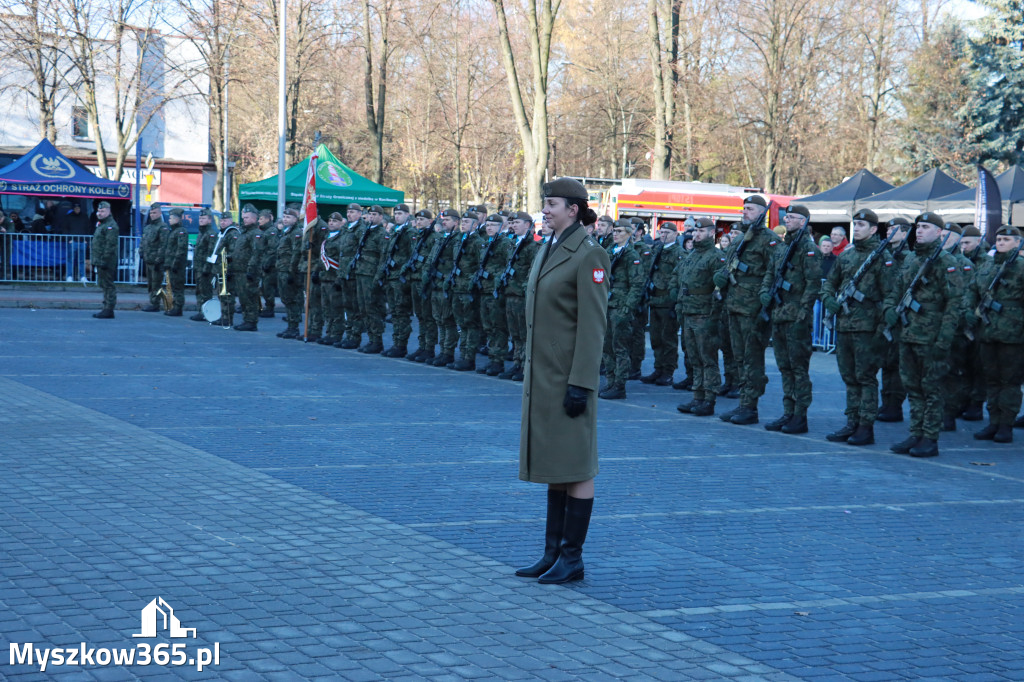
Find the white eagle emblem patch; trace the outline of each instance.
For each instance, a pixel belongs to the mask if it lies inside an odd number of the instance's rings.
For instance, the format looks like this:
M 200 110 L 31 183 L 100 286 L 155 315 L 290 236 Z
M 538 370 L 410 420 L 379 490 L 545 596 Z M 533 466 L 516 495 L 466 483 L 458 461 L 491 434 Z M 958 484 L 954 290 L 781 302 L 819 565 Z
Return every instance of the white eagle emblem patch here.
M 593 282 L 599 284 L 603 283 L 605 276 L 605 270 L 600 268 L 594 269 L 592 274 L 593 278 Z

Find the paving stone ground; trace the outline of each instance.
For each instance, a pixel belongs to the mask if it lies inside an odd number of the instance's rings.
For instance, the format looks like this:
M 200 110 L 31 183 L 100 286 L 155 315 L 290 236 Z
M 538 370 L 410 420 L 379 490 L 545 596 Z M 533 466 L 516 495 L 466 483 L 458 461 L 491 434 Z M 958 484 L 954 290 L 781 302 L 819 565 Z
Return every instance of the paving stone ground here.
M 533 560 L 541 547 L 544 488 L 517 481 L 520 384 L 274 338 L 282 323 L 261 319 L 261 332 L 244 334 L 160 315 L 118 310 L 116 321 L 95 321 L 85 311 L 6 309 L 0 311 L 0 621 L 3 642 L 49 647 L 135 647 L 142 607 L 161 596 L 196 634 L 187 649 L 220 645 L 221 663 L 200 673 L 190 666 L 29 666 L 0 661 L 0 679 L 509 679 L 1022 680 L 1024 668 L 1024 447 L 977 444 L 967 423 L 942 438 L 940 458 L 921 461 L 889 454 L 887 445 L 904 436 L 904 425 L 878 424 L 878 445 L 863 450 L 826 443 L 822 435 L 842 424 L 842 392 L 832 357 L 815 354 L 811 434 L 794 437 L 680 415 L 673 408 L 690 394 L 630 382 L 628 400 L 599 404 L 601 464 L 593 523 L 585 549 L 587 580 L 571 586 L 543 586 L 511 576 L 513 567 Z M 778 381 L 772 369 L 761 421 L 778 416 Z

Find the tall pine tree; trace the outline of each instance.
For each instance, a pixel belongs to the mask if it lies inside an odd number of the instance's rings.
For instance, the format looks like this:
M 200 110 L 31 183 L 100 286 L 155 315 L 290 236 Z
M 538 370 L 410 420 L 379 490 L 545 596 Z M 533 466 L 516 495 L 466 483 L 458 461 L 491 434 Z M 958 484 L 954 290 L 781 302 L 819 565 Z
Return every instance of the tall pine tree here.
M 979 21 L 979 36 L 971 40 L 971 56 L 975 69 L 972 80 L 973 92 L 968 104 L 967 113 L 972 124 L 972 137 L 980 152 L 980 161 L 995 160 L 1009 165 L 1021 163 L 1024 158 L 1024 0 L 978 0 L 979 4 L 987 8 L 990 13 Z

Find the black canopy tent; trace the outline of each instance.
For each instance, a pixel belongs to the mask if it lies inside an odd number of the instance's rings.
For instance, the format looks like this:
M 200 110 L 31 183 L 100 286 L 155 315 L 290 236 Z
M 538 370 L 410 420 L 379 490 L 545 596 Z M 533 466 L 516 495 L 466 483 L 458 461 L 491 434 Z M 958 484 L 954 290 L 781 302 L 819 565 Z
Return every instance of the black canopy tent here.
M 1014 165 L 996 177 L 996 181 L 1002 201 L 1004 224 L 1020 225 L 1024 217 L 1024 168 Z M 928 210 L 933 211 L 950 221 L 965 224 L 973 224 L 975 219 L 976 188 L 969 188 L 928 202 Z M 1013 214 L 1015 207 L 1018 214 L 1016 221 Z
M 950 177 L 939 169 L 934 169 L 919 176 L 906 184 L 855 202 L 856 211 L 864 208 L 873 210 L 881 220 L 888 220 L 898 216 L 911 219 L 929 209 L 928 203 L 932 200 L 965 190 L 967 186 Z
M 892 185 L 879 178 L 868 170 L 862 169 L 835 187 L 795 202 L 805 206 L 809 209 L 811 222 L 841 223 L 850 221 L 854 212 L 855 202 L 891 189 Z

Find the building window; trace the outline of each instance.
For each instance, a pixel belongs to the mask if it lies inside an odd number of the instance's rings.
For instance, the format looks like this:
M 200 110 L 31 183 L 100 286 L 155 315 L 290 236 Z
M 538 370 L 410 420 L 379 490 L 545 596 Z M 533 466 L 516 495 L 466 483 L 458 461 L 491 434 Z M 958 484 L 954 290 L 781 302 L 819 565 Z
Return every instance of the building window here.
M 91 128 L 87 111 L 85 107 L 75 105 L 72 109 L 72 127 L 73 137 L 77 139 L 91 139 Z

